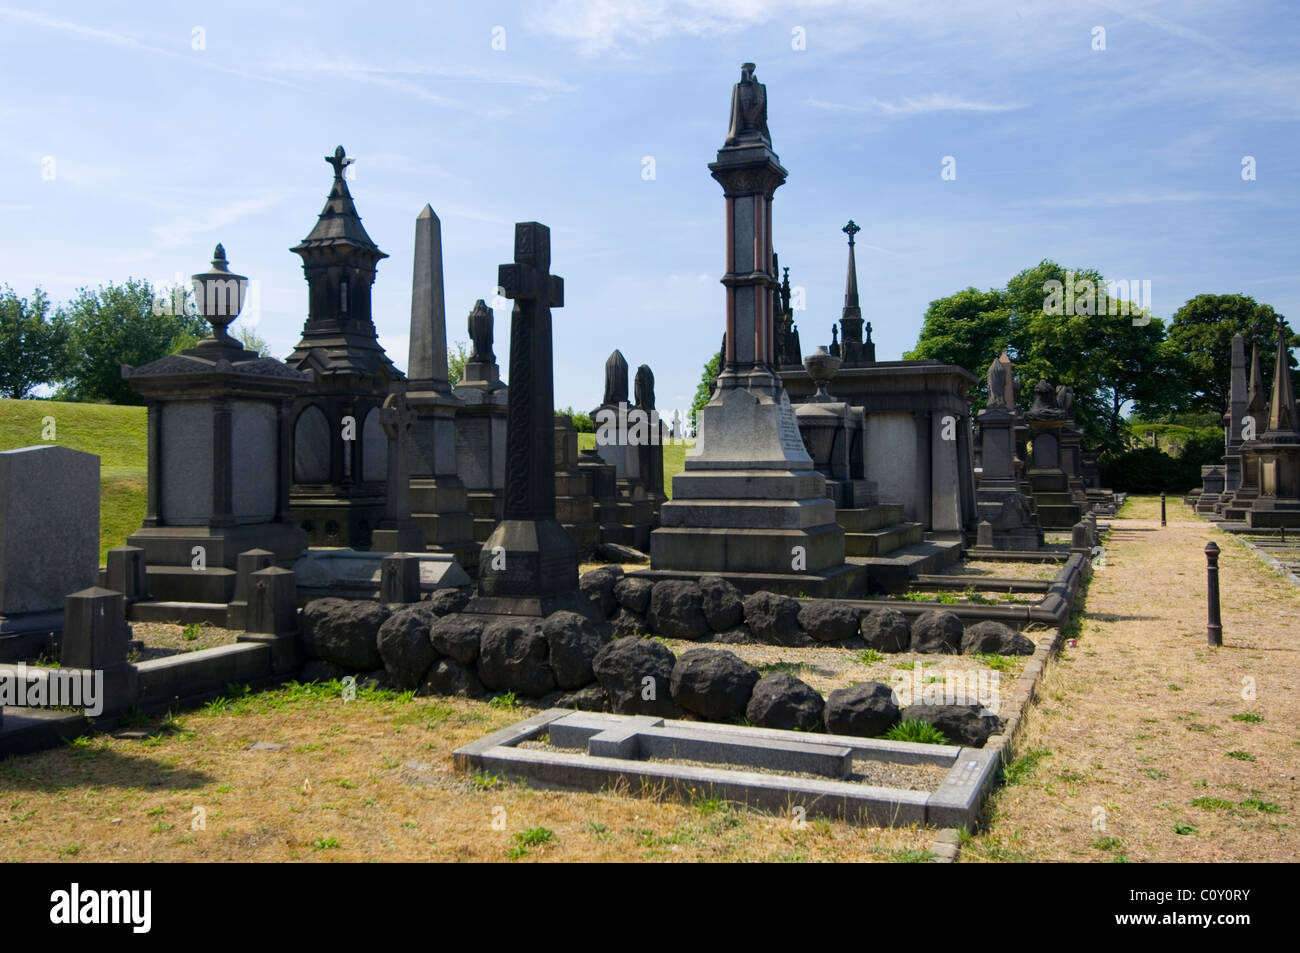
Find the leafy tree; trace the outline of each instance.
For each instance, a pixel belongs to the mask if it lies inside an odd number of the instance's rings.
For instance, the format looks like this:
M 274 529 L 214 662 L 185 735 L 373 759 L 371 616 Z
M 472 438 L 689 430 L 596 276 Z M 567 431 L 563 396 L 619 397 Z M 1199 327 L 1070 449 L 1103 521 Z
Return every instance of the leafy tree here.
M 556 412 L 569 416 L 577 432 L 582 433 L 595 433 L 596 429 L 593 421 L 589 414 L 574 411 L 572 405 Z
M 448 380 L 453 387 L 463 380 L 465 367 L 469 354 L 467 342 L 461 340 L 454 343 L 448 352 Z
M 49 299 L 38 286 L 33 293 L 31 300 L 20 298 L 6 284 L 0 292 L 0 373 L 0 396 L 18 399 L 26 398 L 34 387 L 54 381 L 59 377 L 67 339 L 67 323 L 59 313 L 50 314 Z
M 984 291 L 971 287 L 950 296 L 932 301 L 927 310 L 917 346 L 903 357 L 908 360 L 931 359 L 968 369 L 978 377 L 972 397 L 978 411 L 987 402 L 987 368 L 1011 342 L 1012 313 L 1006 306 L 1005 292 L 995 289 Z
M 1245 334 L 1248 362 L 1252 343 L 1259 347 L 1262 366 L 1266 379 L 1271 379 L 1277 343 L 1277 314 L 1271 306 L 1258 303 L 1249 296 L 1237 294 L 1221 295 L 1203 294 L 1190 299 L 1174 314 L 1168 335 L 1171 354 L 1176 356 L 1183 376 L 1189 387 L 1175 407 L 1181 411 L 1199 411 L 1222 414 L 1228 406 L 1231 372 L 1231 342 L 1235 333 Z M 1291 347 L 1300 344 L 1300 336 L 1292 334 Z
M 251 327 L 242 325 L 237 328 L 234 336 L 246 349 L 254 352 L 260 357 L 271 357 L 269 344 Z
M 188 347 L 208 333 L 208 325 L 193 309 L 183 289 L 174 294 L 165 289 L 157 295 L 149 282 L 130 278 L 122 285 L 111 284 L 92 290 L 81 288 L 65 312 L 70 325 L 65 372 L 67 383 L 59 395 L 68 399 L 128 404 L 142 402 L 121 377 L 121 364 L 139 366 Z
M 692 432 L 698 433 L 698 411 L 708 402 L 712 395 L 715 381 L 721 369 L 722 354 L 720 350 L 712 356 L 705 364 L 697 390 L 688 414 L 688 418 Z

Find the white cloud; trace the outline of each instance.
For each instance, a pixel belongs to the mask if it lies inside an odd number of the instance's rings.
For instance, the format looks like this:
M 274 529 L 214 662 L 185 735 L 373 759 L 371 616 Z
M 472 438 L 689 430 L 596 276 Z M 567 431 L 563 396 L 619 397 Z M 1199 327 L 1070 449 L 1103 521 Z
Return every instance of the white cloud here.
M 263 197 L 234 202 L 224 206 L 205 209 L 202 217 L 191 215 L 176 221 L 153 226 L 151 230 L 166 249 L 195 241 L 205 233 L 209 233 L 247 217 L 258 214 L 278 204 L 283 197 L 276 195 L 268 195 Z
M 905 97 L 899 103 L 891 103 L 873 99 L 860 104 L 845 104 L 809 98 L 807 103 L 815 108 L 831 111 L 871 113 L 887 116 L 907 116 L 930 113 L 951 111 L 993 113 L 1013 111 L 1025 108 L 1024 104 L 1014 104 L 971 101 L 943 93 L 935 93 L 923 96 Z

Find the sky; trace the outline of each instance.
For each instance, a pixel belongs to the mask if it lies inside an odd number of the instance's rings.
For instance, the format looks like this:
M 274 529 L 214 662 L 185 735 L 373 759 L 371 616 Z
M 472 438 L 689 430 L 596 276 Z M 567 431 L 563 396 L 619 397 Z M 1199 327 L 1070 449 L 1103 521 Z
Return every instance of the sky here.
M 215 243 L 224 243 L 233 270 L 257 281 L 256 300 L 244 317 L 282 358 L 298 342 L 308 305 L 300 258 L 288 251 L 312 229 L 332 182 L 324 157 L 341 143 L 355 160 L 349 185 L 369 236 L 391 257 L 379 262 L 373 304 L 380 341 L 400 368 L 406 365 L 415 216 L 427 201 L 441 218 L 449 341 L 468 341 L 465 318 L 478 297 L 493 305 L 498 264 L 511 258 L 514 222 L 539 221 L 551 227 L 552 272 L 565 278 L 565 306 L 554 313 L 555 404 L 590 411 L 602 398 L 604 361 L 613 349 L 654 370 L 659 411 L 685 410 L 723 330 L 724 198 L 707 170 L 726 134 L 732 86 L 748 60 L 767 89 L 772 143 L 790 177 L 774 198 L 774 246 L 805 306 L 794 315 L 805 353 L 828 340 L 843 303 L 846 220 L 856 220 L 859 288 L 881 361 L 914 347 L 928 302 L 967 287 L 993 288 L 1044 258 L 1151 286 L 1151 312 L 1165 318 L 1196 293 L 1243 293 L 1299 317 L 1300 19 L 1292 2 L 1056 2 L 673 0 L 536 0 L 526 3 L 175 3 L 6 5 L 0 0 L 0 280 L 25 297 L 38 285 L 58 303 L 89 287 L 134 277 L 166 284 L 206 270 Z M 496 349 L 508 378 L 508 311 L 497 307 Z

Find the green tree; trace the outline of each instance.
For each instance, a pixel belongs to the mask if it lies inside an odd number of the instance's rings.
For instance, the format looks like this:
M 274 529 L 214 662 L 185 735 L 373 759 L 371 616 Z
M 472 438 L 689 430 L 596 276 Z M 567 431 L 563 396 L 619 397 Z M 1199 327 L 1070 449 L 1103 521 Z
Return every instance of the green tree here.
M 715 381 L 721 369 L 722 355 L 720 351 L 715 354 L 705 363 L 699 384 L 688 414 L 688 418 L 692 431 L 698 435 L 698 412 L 708 402 L 712 395 Z
M 242 325 L 237 328 L 234 337 L 248 350 L 252 351 L 262 358 L 271 357 L 269 344 L 251 327 Z
M 195 313 L 184 290 L 162 289 L 158 295 L 147 281 L 129 279 L 122 285 L 109 284 L 92 291 L 82 287 L 66 310 L 69 328 L 66 367 L 66 385 L 59 395 L 68 399 L 128 404 L 142 402 L 121 377 L 121 364 L 137 367 L 187 347 L 209 332 L 207 323 Z
M 1266 378 L 1271 379 L 1277 343 L 1277 314 L 1270 305 L 1257 303 L 1252 297 L 1239 294 L 1218 295 L 1202 294 L 1187 301 L 1173 316 L 1168 335 L 1171 353 L 1177 357 L 1187 388 L 1174 409 L 1184 412 L 1200 411 L 1221 414 L 1226 410 L 1229 398 L 1231 371 L 1231 341 L 1235 333 L 1245 334 L 1248 362 L 1252 343 L 1260 348 L 1261 364 Z M 1300 343 L 1300 338 L 1293 334 L 1290 342 L 1293 347 Z
M 570 417 L 576 431 L 580 433 L 595 433 L 595 428 L 594 423 L 589 414 L 579 412 L 575 412 L 574 407 L 570 406 L 555 412 L 566 415 Z
M 49 299 L 39 287 L 34 290 L 31 300 L 20 298 L 7 284 L 0 292 L 0 373 L 0 396 L 18 399 L 26 398 L 35 386 L 53 382 L 59 378 L 66 346 L 67 323 L 58 312 L 50 313 Z
M 465 367 L 469 354 L 467 342 L 463 341 L 456 341 L 448 351 L 448 379 L 453 388 L 463 380 Z
M 971 287 L 945 298 L 930 302 L 916 347 L 903 355 L 906 360 L 931 359 L 969 369 L 978 379 L 971 398 L 979 410 L 987 401 L 987 368 L 1011 341 L 1012 313 L 1006 306 L 1005 293 L 997 288 L 984 291 Z

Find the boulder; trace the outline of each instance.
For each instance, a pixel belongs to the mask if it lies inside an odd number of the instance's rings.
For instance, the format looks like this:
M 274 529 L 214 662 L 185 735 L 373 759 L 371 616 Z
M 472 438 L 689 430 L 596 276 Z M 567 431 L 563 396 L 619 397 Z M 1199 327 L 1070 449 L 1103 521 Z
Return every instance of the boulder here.
M 390 684 L 397 690 L 413 690 L 419 686 L 438 655 L 429 639 L 430 624 L 435 617 L 433 609 L 425 603 L 417 603 L 393 613 L 380 627 L 377 634 L 377 646 Z
M 960 645 L 962 654 L 1032 655 L 1036 648 L 1033 640 L 1004 624 L 996 621 L 982 621 L 966 628 L 962 637 Z
M 716 643 L 745 644 L 758 644 L 758 640 L 754 637 L 752 632 L 747 624 L 743 623 L 725 630 L 712 633 L 705 641 Z
M 667 637 L 693 640 L 701 638 L 710 631 L 702 607 L 702 591 L 696 583 L 676 580 L 665 580 L 656 583 L 653 590 L 647 615 L 647 621 L 654 632 Z
M 381 667 L 383 663 L 377 644 L 378 630 L 391 614 L 389 608 L 377 602 L 327 598 L 312 601 L 303 609 L 301 625 L 304 653 L 310 658 L 332 662 L 347 668 L 352 672 L 368 672 Z
M 739 590 L 731 583 L 719 576 L 704 576 L 699 579 L 698 584 L 702 594 L 702 606 L 705 617 L 710 628 L 715 631 L 725 631 L 739 624 L 744 617 L 743 597 Z
M 647 612 L 655 583 L 649 579 L 625 577 L 616 582 L 613 591 L 616 601 L 620 606 L 638 614 L 643 615 Z
M 992 733 L 996 733 L 1001 727 L 1000 719 L 977 703 L 969 704 L 935 705 L 911 704 L 902 711 L 902 719 L 925 721 L 943 733 L 951 744 L 973 747 L 981 747 Z
M 619 714 L 642 714 L 676 718 L 682 713 L 671 694 L 671 677 L 676 658 L 666 646 L 649 639 L 620 638 L 602 647 L 593 660 L 593 673 L 608 694 L 612 712 Z
M 799 625 L 810 637 L 819 642 L 834 642 L 846 640 L 858 634 L 861 610 L 845 603 L 821 599 L 804 602 L 801 606 L 798 617 Z
M 725 720 L 739 717 L 744 714 L 755 684 L 761 678 L 758 670 L 732 653 L 724 650 L 699 648 L 687 651 L 677 658 L 671 674 L 671 689 L 674 700 L 684 709 L 712 720 Z
M 940 654 L 957 654 L 960 650 L 963 632 L 963 625 L 960 618 L 951 612 L 940 610 L 931 610 L 921 614 L 912 621 L 910 650 L 917 653 Z
M 866 613 L 861 619 L 860 632 L 868 648 L 883 652 L 907 652 L 911 642 L 911 623 L 909 617 L 898 609 L 887 607 L 877 607 Z
M 608 621 L 612 629 L 613 638 L 617 638 L 641 636 L 648 633 L 649 627 L 644 617 L 624 607 L 620 607 Z
M 437 616 L 442 616 L 461 612 L 469 602 L 470 595 L 465 591 L 457 588 L 443 588 L 435 591 L 429 596 L 428 604 Z
M 815 731 L 822 727 L 825 701 L 817 691 L 798 678 L 786 673 L 777 673 L 764 676 L 755 684 L 744 715 L 752 725 L 773 729 Z
M 562 695 L 555 700 L 553 707 L 586 711 L 599 712 L 609 710 L 609 698 L 604 688 L 598 684 L 594 684 Z
M 614 595 L 614 587 L 623 576 L 623 569 L 619 565 L 601 566 L 584 574 L 579 579 L 579 587 L 582 593 L 592 601 L 605 619 L 613 614 L 618 604 Z
M 473 663 L 478 657 L 482 634 L 486 620 L 481 616 L 470 614 L 455 614 L 434 619 L 430 627 L 430 640 L 433 647 L 437 652 L 463 664 Z
M 591 662 L 597 652 L 608 640 L 591 620 L 575 612 L 559 611 L 547 617 L 542 624 L 542 631 L 549 645 L 549 663 L 554 674 L 557 687 L 561 689 L 576 689 L 590 684 L 594 678 Z
M 539 621 L 510 619 L 489 624 L 482 632 L 477 666 L 479 677 L 486 688 L 502 692 L 513 692 L 530 697 L 542 696 L 555 689 L 555 677 L 548 663 L 549 646 Z
M 881 682 L 869 681 L 832 691 L 826 700 L 824 713 L 827 731 L 834 734 L 876 737 L 885 733 L 899 720 L 899 708 L 897 696 L 891 687 Z
M 795 599 L 764 590 L 744 597 L 743 604 L 744 617 L 755 639 L 760 643 L 787 646 L 799 646 L 813 644 L 812 640 L 802 632 L 799 622 L 800 603 Z
M 424 683 L 417 692 L 418 695 L 438 695 L 476 698 L 482 696 L 485 690 L 473 665 L 466 665 L 449 658 L 439 658 L 426 675 Z

